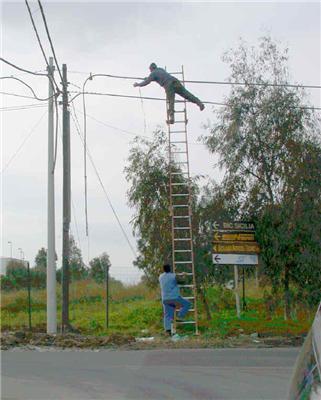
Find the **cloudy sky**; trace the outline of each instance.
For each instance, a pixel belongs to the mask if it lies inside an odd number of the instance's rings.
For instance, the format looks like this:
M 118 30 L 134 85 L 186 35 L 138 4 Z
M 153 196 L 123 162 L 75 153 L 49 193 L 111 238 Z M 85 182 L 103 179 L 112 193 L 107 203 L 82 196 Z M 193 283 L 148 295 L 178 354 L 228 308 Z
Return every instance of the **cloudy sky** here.
M 293 82 L 320 86 L 320 2 L 314 2 L 140 2 L 82 2 L 42 1 L 59 64 L 67 63 L 70 91 L 78 91 L 90 73 L 102 73 L 127 76 L 147 76 L 149 63 L 154 62 L 175 72 L 184 64 L 186 79 L 224 81 L 229 77 L 228 67 L 221 58 L 224 51 L 237 46 L 240 36 L 255 46 L 259 37 L 268 33 L 283 46 L 289 47 L 291 77 Z M 2 232 L 1 255 L 10 256 L 8 241 L 12 242 L 14 257 L 19 257 L 18 247 L 22 249 L 32 264 L 39 247 L 46 247 L 47 147 L 47 117 L 46 104 L 30 99 L 1 94 L 1 146 Z M 158 126 L 165 126 L 165 106 L 163 102 L 96 96 L 87 96 L 88 123 L 87 127 L 88 147 L 110 198 L 131 241 L 135 245 L 130 224 L 134 211 L 127 206 L 126 193 L 128 186 L 123 172 L 134 135 L 151 136 L 151 132 Z M 124 238 L 91 166 L 88 161 L 88 192 L 89 240 L 85 237 L 83 163 L 82 146 L 72 120 L 71 125 L 72 155 L 72 219 L 71 230 L 82 251 L 85 262 L 105 251 L 110 255 L 112 265 L 111 274 L 127 283 L 137 280 L 140 274 L 132 265 L 134 257 Z M 45 70 L 45 64 L 30 21 L 24 1 L 1 2 L 1 51 L 3 57 L 16 64 L 33 71 Z M 193 105 L 188 105 L 191 174 L 207 174 L 219 180 L 222 173 L 213 168 L 216 159 L 196 140 L 205 131 L 201 126 L 213 117 L 213 109 L 209 105 L 202 113 Z M 132 81 L 118 79 L 96 78 L 87 85 L 89 91 L 139 95 L 139 90 L 132 87 Z M 57 254 L 61 255 L 62 211 L 62 149 L 59 137 L 56 177 L 56 228 Z M 39 97 L 46 97 L 48 92 L 47 78 L 28 76 L 1 63 L 1 76 L 13 75 L 22 79 L 32 86 Z M 228 87 L 190 84 L 189 89 L 203 100 L 222 102 L 229 91 Z M 37 3 L 29 1 L 46 54 L 51 54 Z M 1 91 L 29 96 L 29 90 L 13 80 L 1 80 Z M 155 83 L 141 89 L 142 96 L 163 97 L 163 90 Z M 75 113 L 83 127 L 82 101 L 80 97 L 74 101 Z M 310 103 L 320 107 L 320 91 L 308 91 Z M 37 104 L 41 106 L 16 110 L 7 108 Z

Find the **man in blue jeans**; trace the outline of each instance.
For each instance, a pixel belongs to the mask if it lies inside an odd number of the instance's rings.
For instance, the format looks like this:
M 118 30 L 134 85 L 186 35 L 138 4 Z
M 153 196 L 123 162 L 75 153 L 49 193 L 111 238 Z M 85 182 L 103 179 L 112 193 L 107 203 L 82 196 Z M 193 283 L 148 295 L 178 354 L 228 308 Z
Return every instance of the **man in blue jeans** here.
M 163 267 L 164 272 L 159 276 L 159 279 L 161 290 L 162 301 L 164 313 L 164 327 L 167 334 L 171 336 L 171 325 L 174 319 L 175 311 L 176 307 L 180 308 L 179 312 L 178 312 L 176 321 L 183 319 L 191 307 L 191 303 L 180 296 L 179 288 L 177 284 L 176 275 L 171 272 L 171 268 L 169 264 L 165 264 Z

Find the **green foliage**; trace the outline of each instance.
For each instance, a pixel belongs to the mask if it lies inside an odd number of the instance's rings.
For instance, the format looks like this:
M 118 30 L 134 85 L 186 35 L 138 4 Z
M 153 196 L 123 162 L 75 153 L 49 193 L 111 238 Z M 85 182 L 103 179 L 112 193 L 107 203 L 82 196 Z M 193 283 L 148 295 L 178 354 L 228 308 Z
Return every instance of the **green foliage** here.
M 7 266 L 6 273 L 6 280 L 4 280 L 4 284 L 7 283 L 7 287 L 11 286 L 10 285 L 8 281 L 10 281 L 13 288 L 17 288 L 26 287 L 28 279 L 28 275 L 27 268 L 24 262 L 20 261 L 11 260 L 8 264 Z
M 101 283 L 105 281 L 107 274 L 107 272 L 111 266 L 111 265 L 108 254 L 104 252 L 103 254 L 98 257 L 97 257 L 90 261 L 90 267 L 89 276 L 93 279 L 98 283 Z
M 281 86 L 288 83 L 288 51 L 282 49 L 268 37 L 263 37 L 257 48 L 248 46 L 243 41 L 238 48 L 225 54 L 224 61 L 229 63 L 231 70 L 231 81 L 245 82 L 246 86 L 233 86 L 227 101 L 228 106 L 216 114 L 216 119 L 209 129 L 209 133 L 204 139 L 210 151 L 219 155 L 219 166 L 225 169 L 225 174 L 221 187 L 224 197 L 229 199 L 232 218 L 255 220 L 257 229 L 257 239 L 261 247 L 261 258 L 264 263 L 264 271 L 271 280 L 275 292 L 283 287 L 285 315 L 290 316 L 290 305 L 293 294 L 291 290 L 291 283 L 296 285 L 312 305 L 319 301 L 321 289 L 320 261 L 321 257 L 320 242 L 321 220 L 320 216 L 321 204 L 321 144 L 318 135 L 320 130 L 319 121 L 313 111 L 303 107 L 304 91 L 300 88 Z M 260 83 L 260 86 L 253 85 L 252 82 Z M 277 84 L 271 87 L 270 82 Z
M 115 332 L 127 333 L 142 337 L 142 330 L 148 330 L 148 335 L 158 335 L 163 332 L 162 311 L 162 306 L 157 293 L 141 284 L 120 289 L 117 283 L 111 282 L 110 326 L 107 331 L 105 327 L 105 300 L 102 286 L 92 281 L 75 281 L 71 289 L 72 299 L 70 306 L 71 324 L 85 334 L 103 335 Z M 306 333 L 309 329 L 315 313 L 299 303 L 295 319 L 286 321 L 282 319 L 282 304 L 276 296 L 271 296 L 276 300 L 273 310 L 267 312 L 266 297 L 271 294 L 266 290 L 266 296 L 262 298 L 260 291 L 251 289 L 252 296 L 246 298 L 248 310 L 242 313 L 240 321 L 236 316 L 234 293 L 219 286 L 207 287 L 206 294 L 213 317 L 211 321 L 206 321 L 205 312 L 200 301 L 198 305 L 199 313 L 200 330 L 204 338 L 235 336 L 257 332 L 261 334 L 277 335 Z M 1 304 L 1 329 L 25 329 L 28 325 L 28 298 L 26 289 L 18 291 L 2 293 Z M 37 330 L 46 330 L 46 290 L 32 290 L 32 326 Z M 60 324 L 61 312 L 61 287 L 57 286 L 58 324 Z M 189 327 L 185 332 L 193 332 L 193 327 Z M 248 283 L 248 293 L 250 293 L 250 283 Z
M 72 235 L 70 235 L 70 244 L 69 242 L 70 250 L 69 268 L 70 270 L 70 280 L 72 281 L 76 280 L 85 279 L 88 275 L 88 270 L 85 265 L 82 259 L 81 251 L 77 246 L 75 241 Z
M 169 214 L 169 194 L 168 189 L 169 185 L 167 156 L 168 151 L 165 133 L 157 129 L 152 140 L 141 138 L 136 138 L 128 159 L 128 166 L 125 168 L 126 178 L 130 183 L 130 188 L 127 194 L 129 205 L 135 209 L 135 215 L 133 221 L 134 233 L 138 239 L 137 241 L 139 254 L 135 262 L 136 266 L 144 271 L 149 284 L 156 285 L 158 276 L 162 265 L 166 262 L 170 261 L 171 251 L 171 228 Z
M 38 252 L 35 258 L 35 264 L 34 269 L 38 271 L 46 272 L 47 264 L 47 251 L 46 249 L 42 247 Z

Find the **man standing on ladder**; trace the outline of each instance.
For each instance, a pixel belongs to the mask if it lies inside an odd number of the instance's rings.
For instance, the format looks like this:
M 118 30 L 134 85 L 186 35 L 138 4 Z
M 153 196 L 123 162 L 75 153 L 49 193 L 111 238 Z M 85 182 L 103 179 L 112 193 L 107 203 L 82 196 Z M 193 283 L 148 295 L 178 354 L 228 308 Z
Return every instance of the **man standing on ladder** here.
M 172 333 L 172 324 L 174 319 L 176 307 L 179 307 L 180 309 L 177 316 L 176 321 L 182 322 L 182 320 L 188 312 L 191 306 L 190 302 L 180 296 L 179 288 L 177 284 L 176 275 L 173 273 L 171 273 L 171 268 L 169 264 L 165 264 L 163 267 L 164 272 L 159 276 L 159 280 L 161 288 L 161 294 L 163 307 L 164 317 L 164 327 L 166 334 L 171 335 Z
M 153 81 L 157 82 L 160 86 L 164 87 L 166 94 L 168 105 L 168 117 L 167 124 L 175 124 L 174 113 L 174 109 L 175 93 L 179 94 L 180 96 L 189 101 L 198 105 L 201 111 L 204 110 L 205 106 L 200 100 L 191 93 L 185 89 L 185 88 L 178 79 L 171 75 L 166 71 L 162 68 L 158 67 L 154 62 L 149 67 L 151 74 L 140 83 L 135 82 L 133 85 L 135 87 L 142 87 L 147 85 Z

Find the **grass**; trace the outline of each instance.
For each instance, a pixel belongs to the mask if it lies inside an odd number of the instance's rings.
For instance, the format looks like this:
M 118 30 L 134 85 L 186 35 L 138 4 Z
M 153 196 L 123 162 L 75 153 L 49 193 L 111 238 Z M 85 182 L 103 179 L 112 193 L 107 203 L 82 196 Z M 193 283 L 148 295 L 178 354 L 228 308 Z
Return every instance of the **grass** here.
M 92 281 L 80 281 L 70 284 L 70 318 L 71 324 L 85 334 L 103 335 L 114 333 L 124 333 L 139 336 L 159 335 L 163 330 L 162 319 L 162 309 L 158 290 L 152 290 L 141 284 L 130 286 L 124 286 L 116 282 L 111 282 L 110 291 L 109 328 L 106 328 L 104 287 Z M 199 328 L 204 338 L 237 336 L 241 334 L 250 334 L 256 332 L 262 335 L 298 335 L 307 333 L 311 325 L 314 315 L 314 310 L 308 310 L 298 307 L 294 311 L 293 318 L 285 322 L 280 302 L 272 312 L 267 308 L 263 290 L 255 287 L 254 282 L 247 282 L 247 309 L 241 313 L 241 319 L 236 317 L 234 295 L 232 291 L 215 286 L 207 289 L 207 297 L 212 315 L 212 320 L 208 321 L 201 303 L 198 304 L 199 310 Z M 1 330 L 20 330 L 28 327 L 28 316 L 27 311 L 28 303 L 26 290 L 3 292 L 1 296 Z M 46 290 L 32 290 L 32 325 L 34 330 L 45 331 L 46 327 Z M 57 286 L 57 294 L 58 312 L 57 316 L 59 325 L 61 320 L 61 287 Z M 185 326 L 186 333 L 194 331 L 192 326 Z

